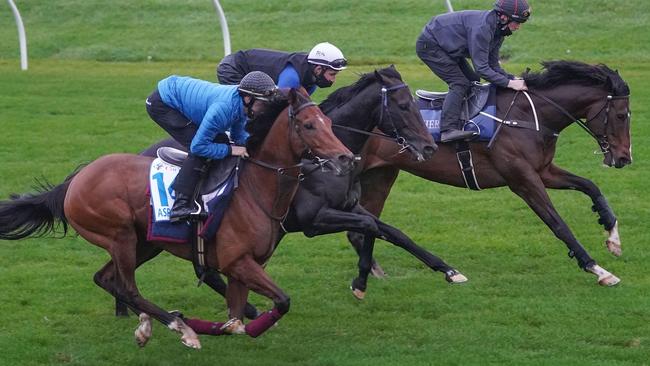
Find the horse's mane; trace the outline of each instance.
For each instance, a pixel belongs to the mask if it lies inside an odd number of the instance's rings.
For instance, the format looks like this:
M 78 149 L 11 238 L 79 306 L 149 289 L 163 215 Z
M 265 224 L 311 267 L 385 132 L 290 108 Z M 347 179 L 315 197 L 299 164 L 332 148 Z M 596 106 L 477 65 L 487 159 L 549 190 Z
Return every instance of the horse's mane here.
M 255 151 L 261 145 L 276 119 L 277 119 L 279 115 L 288 105 L 288 98 L 285 90 L 281 90 L 271 101 L 267 109 L 248 122 L 246 126 L 246 130 L 250 135 L 246 144 L 247 151 L 250 153 Z
M 546 61 L 541 63 L 543 70 L 539 72 L 530 72 L 522 75 L 525 81 L 527 86 L 540 89 L 546 89 L 555 87 L 560 85 L 575 84 L 589 86 L 601 86 L 605 88 L 614 95 L 618 96 L 625 95 L 629 95 L 630 91 L 628 85 L 620 76 L 617 71 L 612 70 L 604 64 L 592 65 L 576 61 L 556 60 L 558 61 Z
M 330 94 L 319 106 L 322 111 L 326 114 L 333 109 L 347 102 L 351 99 L 358 93 L 370 85 L 378 81 L 377 76 L 375 72 L 368 72 L 370 73 L 361 74 L 360 79 L 353 84 L 348 86 L 342 87 Z M 391 66 L 381 69 L 375 71 L 384 77 L 401 79 L 401 76 L 394 67 Z

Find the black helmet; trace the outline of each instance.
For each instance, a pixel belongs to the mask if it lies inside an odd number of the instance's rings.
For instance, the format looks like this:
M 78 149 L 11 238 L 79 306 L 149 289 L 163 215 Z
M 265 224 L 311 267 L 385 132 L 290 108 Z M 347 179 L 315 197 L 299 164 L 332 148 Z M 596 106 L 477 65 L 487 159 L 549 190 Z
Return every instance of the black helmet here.
M 526 0 L 496 0 L 494 4 L 494 9 L 500 14 L 508 16 L 511 20 L 519 23 L 523 23 L 527 21 L 531 13 L 530 7 Z
M 238 88 L 240 92 L 251 95 L 257 99 L 268 100 L 277 90 L 277 86 L 270 76 L 260 71 L 252 71 L 244 76 L 240 82 Z

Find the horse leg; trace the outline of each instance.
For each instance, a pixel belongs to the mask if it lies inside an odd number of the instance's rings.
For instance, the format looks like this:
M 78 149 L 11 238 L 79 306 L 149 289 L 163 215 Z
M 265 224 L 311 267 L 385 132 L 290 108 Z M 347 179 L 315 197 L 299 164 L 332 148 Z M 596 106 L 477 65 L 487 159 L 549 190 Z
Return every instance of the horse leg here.
M 596 264 L 595 260 L 592 259 L 585 249 L 578 241 L 552 205 L 550 198 L 545 190 L 541 177 L 532 170 L 522 169 L 518 169 L 521 173 L 517 178 L 509 177 L 508 184 L 511 190 L 525 201 L 528 205 L 552 231 L 558 239 L 562 240 L 568 248 L 570 257 L 575 257 L 580 267 L 584 270 L 592 273 L 598 276 L 598 283 L 602 285 L 612 286 L 620 282 L 620 279 Z
M 618 229 L 618 221 L 613 211 L 597 186 L 591 181 L 585 178 L 575 175 L 552 164 L 545 170 L 541 176 L 544 183 L 547 188 L 558 189 L 570 189 L 577 190 L 589 196 L 593 203 L 592 210 L 599 215 L 598 223 L 601 224 L 608 233 L 608 237 L 605 242 L 606 248 L 614 255 L 619 257 L 622 253 L 621 244 Z
M 380 216 L 389 193 L 399 174 L 399 169 L 392 166 L 384 166 L 386 167 L 375 168 L 364 171 L 359 177 L 361 185 L 361 194 L 360 203 L 365 209 L 376 217 Z M 365 242 L 364 235 L 356 232 L 347 232 L 347 238 L 354 249 L 359 253 Z M 385 272 L 373 257 L 371 273 L 376 277 L 381 278 L 386 276 Z
M 135 333 L 138 344 L 144 346 L 147 340 L 147 329 L 148 317 L 151 316 L 160 321 L 171 329 L 182 334 L 182 343 L 192 348 L 200 348 L 200 343 L 195 332 L 179 318 L 158 307 L 141 296 L 135 281 L 135 270 L 137 262 L 137 235 L 132 227 L 115 225 L 107 229 L 110 234 L 103 234 L 88 230 L 77 223 L 74 226 L 83 238 L 107 250 L 112 258 L 113 266 L 110 266 L 110 262 L 101 269 L 95 277 L 97 284 L 106 283 L 102 280 L 113 278 L 113 287 L 108 290 L 114 297 L 139 314 L 140 323 Z
M 463 283 L 468 280 L 464 275 L 446 263 L 440 258 L 432 254 L 412 241 L 409 237 L 399 230 L 375 218 L 375 221 L 380 231 L 380 238 L 385 240 L 405 250 L 417 258 L 431 269 L 435 271 L 443 272 L 448 283 Z M 359 276 L 352 281 L 352 289 L 354 296 L 360 299 L 364 299 L 368 275 L 370 271 L 370 266 L 374 244 L 374 237 L 366 235 L 364 244 L 359 252 Z M 352 211 L 369 216 L 374 217 L 358 204 Z
M 285 314 L 289 311 L 290 305 L 290 298 L 276 285 L 265 271 L 261 265 L 254 261 L 252 257 L 246 255 L 230 265 L 223 272 L 229 277 L 241 282 L 244 286 L 253 291 L 272 300 L 274 304 L 273 309 L 261 315 L 247 324 L 244 330 L 246 334 L 254 338 L 262 334 L 271 327 Z M 242 300 L 236 296 L 241 296 L 241 291 L 233 292 L 229 291 L 227 300 L 229 308 Z M 240 319 L 234 318 L 229 321 L 226 325 L 231 322 L 235 323 Z
M 224 281 L 219 273 L 214 271 L 209 271 L 204 278 L 203 282 L 207 284 L 211 288 L 225 298 L 226 296 L 228 286 Z M 255 306 L 247 302 L 246 302 L 244 306 L 244 311 L 243 315 L 249 319 L 255 319 L 260 314 Z

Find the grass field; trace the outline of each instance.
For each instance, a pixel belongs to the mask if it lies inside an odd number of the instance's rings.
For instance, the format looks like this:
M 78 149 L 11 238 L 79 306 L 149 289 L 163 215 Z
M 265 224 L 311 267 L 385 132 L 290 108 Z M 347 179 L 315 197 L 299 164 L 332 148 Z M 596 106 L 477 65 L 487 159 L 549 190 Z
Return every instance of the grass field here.
M 604 250 L 602 232 L 587 196 L 574 192 L 551 192 L 555 205 L 581 242 L 599 263 L 623 279 L 619 287 L 602 288 L 567 257 L 565 248 L 521 200 L 505 189 L 475 192 L 442 186 L 402 173 L 389 199 L 383 218 L 465 273 L 471 280 L 463 286 L 451 286 L 404 252 L 379 242 L 375 254 L 390 275 L 386 280 L 371 279 L 366 300 L 356 301 L 347 288 L 355 273 L 356 257 L 341 234 L 309 239 L 293 233 L 281 245 L 267 268 L 277 283 L 291 295 L 292 309 L 277 327 L 258 339 L 239 337 L 201 338 L 203 349 L 195 352 L 181 345 L 177 336 L 156 322 L 152 341 L 142 350 L 132 341 L 136 318 L 115 319 L 112 299 L 92 282 L 93 273 L 109 259 L 105 252 L 72 235 L 64 239 L 44 238 L 0 243 L 0 365 L 204 365 L 225 364 L 250 365 L 641 365 L 650 363 L 650 283 L 648 246 L 650 209 L 649 162 L 650 78 L 650 3 L 644 0 L 616 1 L 532 1 L 534 18 L 504 45 L 505 68 L 518 73 L 542 60 L 568 58 L 617 67 L 632 89 L 634 164 L 621 170 L 601 168 L 601 158 L 592 154 L 597 145 L 576 125 L 564 131 L 559 141 L 556 162 L 576 174 L 591 178 L 602 190 L 619 218 L 624 256 L 615 259 Z M 36 176 L 58 183 L 76 166 L 112 152 L 137 152 L 166 135 L 146 115 L 143 101 L 160 79 L 174 72 L 214 80 L 214 67 L 222 52 L 221 35 L 211 2 L 156 0 L 102 2 L 97 0 L 17 1 L 27 27 L 30 51 L 30 71 L 20 72 L 15 29 L 8 6 L 0 4 L 0 198 L 30 190 Z M 337 86 L 352 84 L 359 73 L 394 62 L 412 89 L 443 87 L 415 57 L 413 44 L 423 24 L 435 13 L 444 11 L 443 2 L 370 0 L 353 3 L 342 1 L 282 1 L 224 0 L 234 48 L 264 47 L 291 50 L 306 49 L 325 39 L 339 45 L 354 66 L 341 74 Z M 221 321 L 226 319 L 225 303 L 205 287 L 196 288 L 191 264 L 163 254 L 137 272 L 141 293 L 162 307 Z M 486 8 L 492 3 L 488 1 L 454 1 L 455 9 Z M 255 295 L 251 301 L 265 309 L 272 304 Z M 322 100 L 328 92 L 318 91 L 314 99 Z

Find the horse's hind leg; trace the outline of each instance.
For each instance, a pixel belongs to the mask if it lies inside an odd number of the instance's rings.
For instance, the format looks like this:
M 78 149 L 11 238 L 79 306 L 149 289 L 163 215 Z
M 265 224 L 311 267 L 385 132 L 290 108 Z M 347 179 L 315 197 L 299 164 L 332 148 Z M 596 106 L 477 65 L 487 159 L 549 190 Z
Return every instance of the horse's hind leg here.
M 118 300 L 125 304 L 140 316 L 140 323 L 136 332 L 136 337 L 139 330 L 146 330 L 149 315 L 160 321 L 171 329 L 183 334 L 181 338 L 184 345 L 194 348 L 200 348 L 200 343 L 194 331 L 179 318 L 158 307 L 141 296 L 135 282 L 135 270 L 137 262 L 137 236 L 131 227 L 115 226 L 104 229 L 111 234 L 105 235 L 88 230 L 76 222 L 72 225 L 77 229 L 80 235 L 90 242 L 106 249 L 111 255 L 113 266 L 109 263 L 96 274 L 96 283 L 101 286 L 108 279 L 113 278 L 113 286 L 108 285 L 108 290 Z M 143 339 L 136 339 L 140 344 L 144 345 Z
M 523 199 L 528 205 L 543 221 L 553 232 L 557 238 L 563 241 L 569 250 L 569 257 L 575 257 L 580 267 L 586 271 L 594 274 L 598 276 L 598 283 L 605 286 L 612 286 L 620 282 L 620 279 L 596 264 L 585 249 L 578 241 L 552 205 L 550 198 L 545 190 L 541 177 L 534 172 L 526 169 L 520 169 L 517 179 L 513 177 L 509 177 L 508 184 L 511 190 Z
M 618 221 L 613 211 L 597 186 L 591 181 L 587 179 L 573 174 L 551 164 L 547 170 L 541 175 L 544 184 L 547 188 L 558 189 L 568 189 L 577 190 L 589 196 L 593 203 L 592 210 L 599 215 L 598 223 L 602 225 L 608 234 L 605 244 L 608 250 L 616 256 L 620 256 L 622 252 L 620 239 L 618 229 Z
M 361 195 L 360 202 L 361 206 L 376 217 L 380 216 L 389 193 L 399 174 L 399 169 L 391 166 L 384 166 L 386 167 L 375 168 L 364 171 L 359 177 L 361 185 Z M 348 232 L 347 237 L 350 243 L 359 255 L 365 242 L 364 235 L 360 233 L 352 232 Z M 381 278 L 386 276 L 386 274 L 377 261 L 373 257 L 372 262 L 371 273 L 376 277 Z

